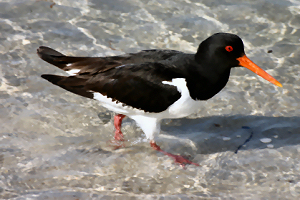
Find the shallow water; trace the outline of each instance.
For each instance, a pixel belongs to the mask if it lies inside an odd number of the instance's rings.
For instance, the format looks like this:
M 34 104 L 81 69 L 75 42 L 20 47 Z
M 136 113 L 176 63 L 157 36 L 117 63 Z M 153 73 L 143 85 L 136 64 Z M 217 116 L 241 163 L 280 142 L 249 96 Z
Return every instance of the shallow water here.
M 300 2 L 293 0 L 250 0 L 241 2 L 237 0 L 218 1 L 204 0 L 147 0 L 99 0 L 56 0 L 52 1 L 0 0 L 0 154 L 0 198 L 5 199 L 268 199 L 299 199 L 300 193 L 300 100 L 300 72 L 299 68 L 300 56 Z M 112 113 L 104 109 L 96 102 L 67 92 L 43 80 L 40 75 L 44 73 L 65 74 L 58 69 L 42 61 L 35 53 L 39 45 L 49 46 L 68 55 L 93 56 L 117 55 L 126 52 L 136 52 L 143 49 L 167 48 L 190 52 L 195 52 L 200 42 L 213 33 L 222 31 L 238 34 L 244 41 L 246 54 L 255 62 L 283 84 L 283 88 L 276 87 L 246 69 L 233 69 L 231 78 L 225 89 L 207 102 L 203 102 L 203 108 L 188 118 L 164 121 L 158 142 L 165 150 L 184 155 L 189 155 L 193 161 L 199 163 L 201 167 L 189 166 L 184 169 L 174 163 L 172 159 L 152 150 L 142 131 L 129 119 L 124 119 L 123 130 L 127 140 L 125 148 L 114 150 L 106 143 L 113 137 Z M 254 137 L 235 154 L 236 148 L 248 138 L 252 131 Z M 245 126 L 251 129 L 241 128 Z

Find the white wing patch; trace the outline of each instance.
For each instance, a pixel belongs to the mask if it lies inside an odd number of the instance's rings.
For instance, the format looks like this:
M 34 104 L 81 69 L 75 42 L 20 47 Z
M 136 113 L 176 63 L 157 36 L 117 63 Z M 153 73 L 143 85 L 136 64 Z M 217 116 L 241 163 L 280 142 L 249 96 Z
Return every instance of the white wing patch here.
M 125 64 L 123 65 L 121 65 L 114 68 L 116 69 L 121 68 L 126 66 L 126 64 Z
M 72 69 L 68 71 L 66 71 L 70 76 L 74 76 L 78 74 L 77 73 L 81 70 L 79 69 Z

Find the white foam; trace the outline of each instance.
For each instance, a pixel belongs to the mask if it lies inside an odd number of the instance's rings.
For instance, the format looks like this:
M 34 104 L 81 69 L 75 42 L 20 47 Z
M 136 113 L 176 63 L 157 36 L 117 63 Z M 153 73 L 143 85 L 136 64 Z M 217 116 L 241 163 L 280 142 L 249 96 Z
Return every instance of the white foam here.
M 229 137 L 223 137 L 224 142 L 225 141 L 228 141 L 232 139 Z
M 23 45 L 26 45 L 31 43 L 29 40 L 23 39 L 22 42 Z
M 273 140 L 270 138 L 262 138 L 259 140 L 263 143 L 269 143 Z

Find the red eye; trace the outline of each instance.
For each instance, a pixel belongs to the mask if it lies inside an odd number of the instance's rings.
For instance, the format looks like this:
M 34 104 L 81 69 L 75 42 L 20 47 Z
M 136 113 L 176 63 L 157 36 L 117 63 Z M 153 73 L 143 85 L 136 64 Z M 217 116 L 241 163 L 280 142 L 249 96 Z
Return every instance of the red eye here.
M 226 51 L 230 52 L 233 51 L 233 47 L 231 46 L 227 46 L 225 47 Z

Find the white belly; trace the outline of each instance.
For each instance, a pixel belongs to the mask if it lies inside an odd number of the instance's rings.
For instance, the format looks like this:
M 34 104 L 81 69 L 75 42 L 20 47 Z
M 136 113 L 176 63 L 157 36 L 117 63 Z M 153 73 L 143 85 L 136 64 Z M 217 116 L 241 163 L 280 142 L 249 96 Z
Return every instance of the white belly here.
M 185 79 L 181 78 L 175 78 L 171 82 L 163 81 L 163 84 L 167 84 L 176 86 L 178 91 L 181 93 L 181 97 L 164 111 L 159 113 L 152 113 L 146 112 L 142 110 L 134 108 L 130 106 L 125 106 L 121 103 L 116 103 L 116 101 L 112 101 L 112 99 L 105 96 L 100 93 L 94 93 L 94 99 L 98 100 L 98 101 L 102 102 L 102 106 L 110 110 L 119 114 L 123 114 L 135 120 L 137 124 L 141 127 L 144 133 L 146 134 L 147 138 L 153 140 L 158 133 L 159 135 L 160 129 L 160 122 L 162 119 L 173 118 L 180 118 L 185 117 L 192 114 L 198 110 L 201 104 L 201 101 L 196 101 L 191 98 L 186 83 Z
M 169 116 L 169 117 L 166 118 L 180 118 L 185 117 L 192 114 L 197 111 L 201 104 L 201 101 L 196 101 L 191 98 L 189 91 L 187 87 L 187 84 L 184 78 L 174 78 L 176 79 L 172 79 L 172 82 L 164 81 L 162 82 L 165 84 L 176 86 L 178 91 L 181 93 L 181 98 L 179 99 L 166 110 Z
M 191 98 L 184 78 L 176 78 L 171 81 L 172 82 L 164 81 L 163 80 L 163 84 L 167 84 L 172 85 L 177 87 L 177 90 L 181 93 L 181 97 L 169 107 L 165 111 L 158 113 L 151 113 L 143 111 L 144 110 L 134 108 L 130 106 L 125 106 L 121 103 L 116 103 L 116 101 L 112 101 L 112 99 L 105 96 L 100 93 L 94 93 L 94 99 L 98 100 L 98 101 L 102 102 L 102 106 L 108 109 L 117 113 L 126 115 L 129 117 L 139 115 L 156 118 L 160 120 L 167 118 L 180 118 L 185 117 L 194 113 L 199 107 L 202 101 L 196 101 Z

